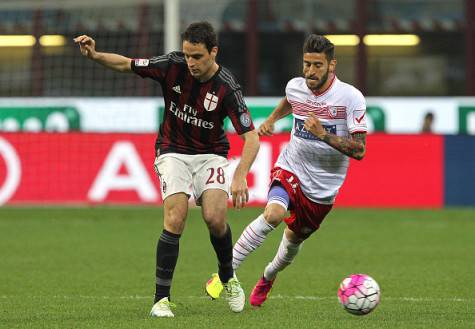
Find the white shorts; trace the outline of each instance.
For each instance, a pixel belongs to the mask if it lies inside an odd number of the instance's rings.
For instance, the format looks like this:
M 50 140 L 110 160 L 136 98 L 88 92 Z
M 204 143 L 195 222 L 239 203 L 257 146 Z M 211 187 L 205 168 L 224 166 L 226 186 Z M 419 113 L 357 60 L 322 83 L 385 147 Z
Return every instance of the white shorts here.
M 160 180 L 161 187 L 162 199 L 164 200 L 169 196 L 178 193 L 185 193 L 189 197 L 193 194 L 197 205 L 200 205 L 200 199 L 203 192 L 209 189 L 220 189 L 224 191 L 229 195 L 228 160 L 224 157 L 213 154 L 204 154 L 192 155 L 173 153 L 167 153 L 156 157 L 154 165 L 155 170 Z

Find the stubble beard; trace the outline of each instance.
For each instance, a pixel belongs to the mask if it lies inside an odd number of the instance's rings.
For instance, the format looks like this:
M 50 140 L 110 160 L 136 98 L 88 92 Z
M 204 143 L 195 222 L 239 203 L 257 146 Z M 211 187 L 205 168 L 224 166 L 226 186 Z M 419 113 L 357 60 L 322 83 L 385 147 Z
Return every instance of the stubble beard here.
M 325 74 L 324 74 L 315 87 L 312 87 L 307 84 L 308 87 L 313 91 L 317 91 L 327 82 L 329 75 L 329 70 L 328 68 Z

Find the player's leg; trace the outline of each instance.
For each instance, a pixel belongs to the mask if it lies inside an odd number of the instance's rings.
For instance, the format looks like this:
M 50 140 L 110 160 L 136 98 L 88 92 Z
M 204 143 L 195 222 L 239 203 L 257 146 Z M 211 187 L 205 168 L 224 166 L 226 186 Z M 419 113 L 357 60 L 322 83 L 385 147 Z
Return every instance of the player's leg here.
M 287 191 L 279 184 L 272 186 L 268 195 L 268 202 L 263 214 L 260 215 L 255 219 L 246 227 L 234 246 L 233 253 L 233 267 L 236 271 L 246 257 L 256 249 L 262 245 L 268 234 L 274 230 L 283 220 L 287 213 L 287 209 L 289 205 L 289 197 Z
M 235 276 L 232 266 L 233 251 L 231 230 L 226 221 L 227 204 L 228 194 L 221 189 L 209 189 L 203 192 L 201 199 L 203 217 L 207 225 L 210 232 L 210 239 L 218 259 L 218 276 L 223 285 L 227 300 L 232 311 L 239 312 L 243 310 L 245 302 L 245 294 L 239 282 Z
M 216 253 L 218 259 L 219 275 L 223 282 L 227 282 L 233 277 L 232 262 L 232 238 L 231 231 L 226 221 L 227 206 L 229 185 L 227 170 L 229 164 L 227 159 L 223 157 L 215 155 L 199 155 L 195 157 L 191 166 L 194 173 L 193 180 L 193 191 L 197 205 L 201 205 L 202 215 L 210 233 L 210 240 Z
M 266 267 L 263 276 L 258 281 L 252 291 L 250 297 L 250 303 L 254 306 L 260 306 L 265 302 L 272 287 L 278 272 L 279 272 L 286 268 L 291 263 L 298 253 L 301 248 L 304 239 L 301 238 L 288 228 L 286 228 L 277 252 L 274 258 Z
M 210 240 L 218 258 L 218 273 L 222 282 L 227 282 L 233 277 L 232 260 L 232 235 L 231 230 L 226 221 L 227 203 L 228 197 L 227 193 L 219 189 L 210 189 L 203 192 L 201 199 L 202 209 L 202 215 L 210 233 Z
M 170 302 L 170 291 L 175 267 L 177 262 L 179 251 L 179 240 L 184 229 L 188 210 L 189 186 L 191 183 L 191 173 L 188 172 L 186 165 L 183 160 L 178 157 L 171 155 L 160 157 L 157 161 L 156 166 L 157 172 L 160 177 L 162 194 L 164 201 L 164 228 L 158 240 L 156 251 L 156 286 L 154 304 L 150 315 L 157 317 L 172 317 L 174 316 L 170 308 L 172 305 Z
M 233 250 L 233 268 L 235 272 L 248 255 L 262 244 L 269 233 L 282 222 L 287 213 L 287 209 L 290 202 L 289 197 L 285 189 L 280 184 L 276 184 L 269 189 L 268 200 L 264 213 L 260 215 L 247 226 L 235 244 Z M 213 274 L 206 284 L 206 292 L 213 299 L 218 298 L 223 288 L 217 275 Z
M 320 225 L 331 209 L 333 205 L 324 205 L 311 202 L 302 195 L 300 195 L 299 200 L 300 201 L 299 208 L 292 213 L 292 216 L 286 219 L 287 225 L 276 255 L 272 261 L 265 269 L 263 277 L 266 280 L 271 281 L 275 280 L 277 273 L 285 269 L 293 260 L 301 249 L 303 241 L 312 235 L 315 231 L 319 229 Z
M 263 274 L 252 291 L 250 297 L 250 303 L 254 306 L 260 306 L 266 300 L 278 273 L 286 268 L 294 260 L 301 248 L 303 241 L 307 239 L 312 233 L 316 231 L 332 207 L 331 205 L 323 205 L 314 203 L 306 198 L 300 190 L 296 195 L 299 206 L 291 212 L 291 216 L 285 219 L 287 225 L 277 252 L 274 258 L 266 267 Z
M 170 307 L 170 292 L 173 276 L 179 253 L 179 240 L 183 231 L 188 208 L 188 196 L 183 193 L 178 193 L 167 197 L 164 201 L 164 228 L 158 240 L 156 251 L 156 286 L 154 302 L 154 306 L 150 315 L 158 317 L 173 317 Z
M 210 240 L 216 253 L 218 261 L 218 274 L 216 274 L 216 282 L 219 282 L 219 289 L 216 293 L 218 297 L 223 287 L 226 293 L 226 298 L 232 311 L 237 312 L 241 312 L 244 306 L 245 300 L 245 296 L 239 282 L 233 275 L 232 262 L 232 237 L 231 230 L 226 220 L 227 206 L 229 186 L 227 171 L 229 163 L 226 158 L 215 155 L 201 155 L 196 157 L 192 167 L 195 174 L 193 180 L 193 191 L 198 205 L 202 205 L 202 212 L 203 218 L 207 225 L 210 233 Z
M 277 275 L 277 273 L 285 269 L 289 265 L 290 265 L 302 247 L 302 243 L 304 239 L 300 237 L 295 233 L 286 227 L 281 241 L 277 252 L 274 258 L 265 268 L 263 277 L 268 281 L 274 281 Z

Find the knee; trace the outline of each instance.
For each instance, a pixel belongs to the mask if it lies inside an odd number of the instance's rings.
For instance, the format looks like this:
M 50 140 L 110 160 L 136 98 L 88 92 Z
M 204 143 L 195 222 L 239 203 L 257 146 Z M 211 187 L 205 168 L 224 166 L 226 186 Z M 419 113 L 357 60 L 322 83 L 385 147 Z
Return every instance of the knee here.
M 164 220 L 164 226 L 166 230 L 172 233 L 179 234 L 180 234 L 184 231 L 186 213 L 184 214 L 180 209 L 172 208 L 165 213 Z
M 206 209 L 206 211 L 203 211 L 203 217 L 207 225 L 210 232 L 215 236 L 221 236 L 225 234 L 226 232 L 226 228 L 225 211 L 222 211 L 218 209 Z
M 284 219 L 287 212 L 286 211 L 283 207 L 275 204 L 269 204 L 265 209 L 264 214 L 263 214 L 266 221 L 268 223 L 275 227 L 279 225 L 283 220 Z

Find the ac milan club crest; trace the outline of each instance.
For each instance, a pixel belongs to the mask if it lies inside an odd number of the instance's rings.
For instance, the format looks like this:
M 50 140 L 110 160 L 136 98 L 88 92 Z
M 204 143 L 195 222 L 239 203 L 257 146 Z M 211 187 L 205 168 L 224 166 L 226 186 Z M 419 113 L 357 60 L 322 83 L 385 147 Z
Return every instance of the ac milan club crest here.
M 218 103 L 219 98 L 215 95 L 208 92 L 207 93 L 204 102 L 204 107 L 206 111 L 214 111 Z

